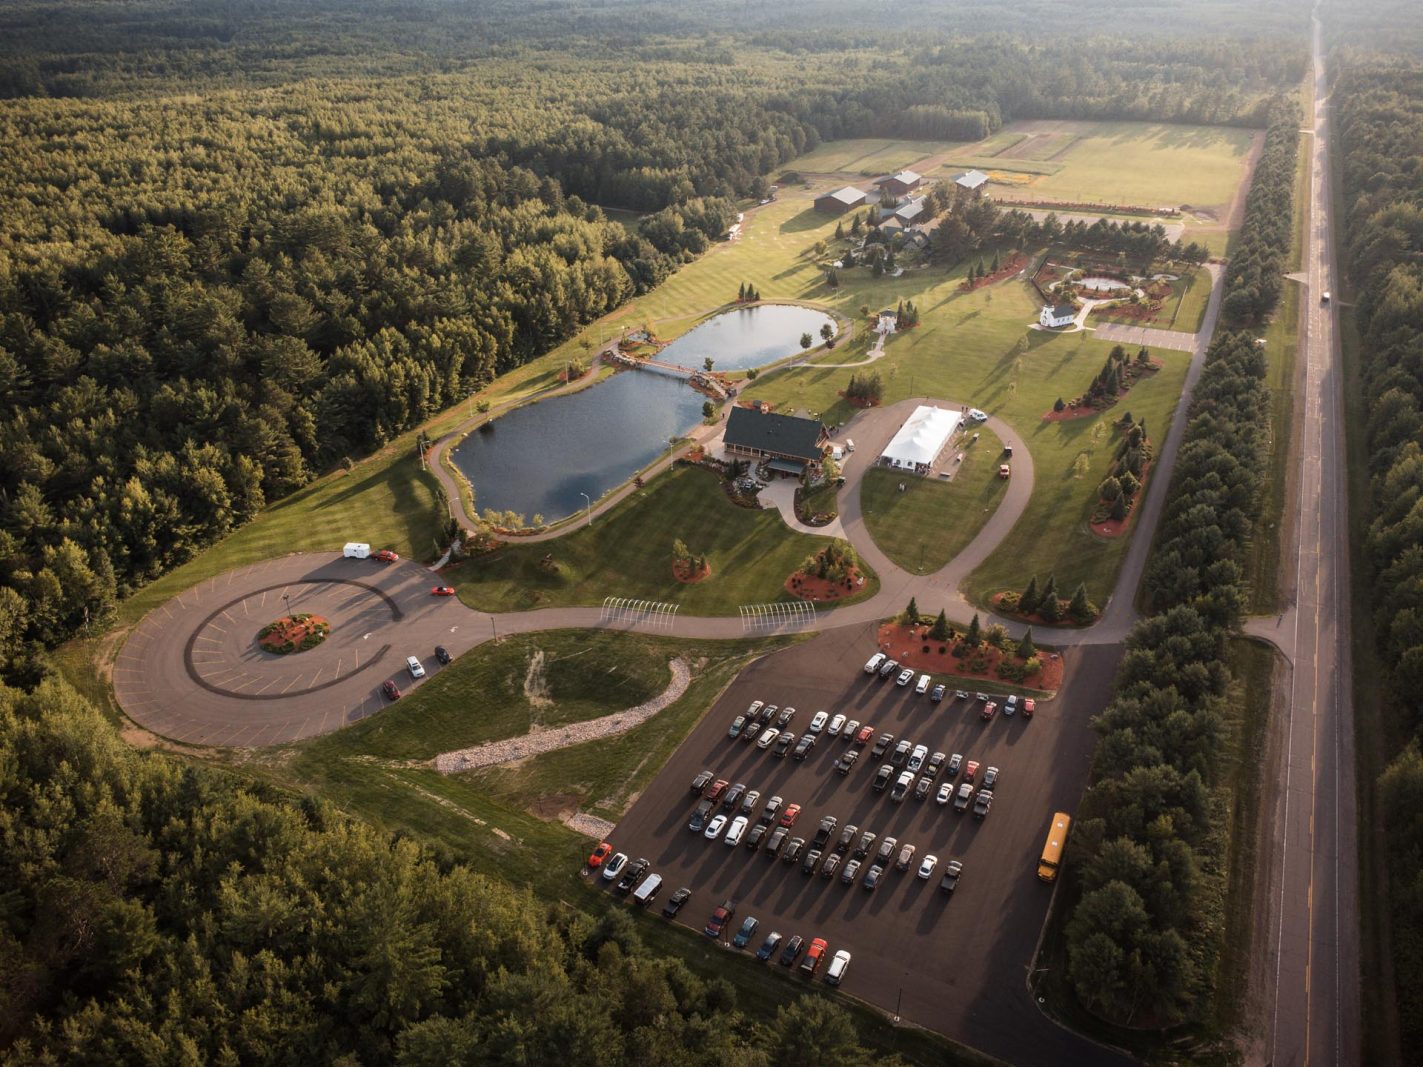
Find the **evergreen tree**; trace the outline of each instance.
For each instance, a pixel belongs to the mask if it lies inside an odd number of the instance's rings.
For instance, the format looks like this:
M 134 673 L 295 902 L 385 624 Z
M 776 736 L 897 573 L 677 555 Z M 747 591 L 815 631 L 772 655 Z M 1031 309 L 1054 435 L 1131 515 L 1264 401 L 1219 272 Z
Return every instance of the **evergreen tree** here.
M 996 253 L 991 261 L 990 274 L 996 273 L 1000 268 L 1000 261 L 998 256 Z
M 1060 397 L 1058 397 L 1053 406 L 1054 412 L 1061 413 L 1066 407 L 1064 400 Z
M 1037 614 L 1041 615 L 1046 621 L 1055 622 L 1061 618 L 1061 609 L 1055 584 L 1055 577 L 1050 575 L 1042 590 L 1037 607 Z
M 1094 612 L 1085 587 L 1085 583 L 1079 583 L 1072 597 L 1068 610 L 1072 617 L 1079 621 L 1087 621 L 1093 616 Z
M 746 285 L 743 281 L 739 288 L 737 301 L 740 302 L 746 300 Z
M 917 624 L 919 620 L 919 612 L 915 598 L 911 597 L 906 608 L 904 613 L 906 621 L 911 625 Z
M 981 642 L 981 626 L 978 614 L 974 613 L 965 636 L 965 642 L 969 648 L 977 648 Z
M 843 239 L 845 235 L 844 230 L 843 222 L 837 222 L 834 236 L 836 240 Z
M 1119 493 L 1111 502 L 1109 515 L 1112 519 L 1118 521 L 1124 520 L 1127 516 L 1128 512 L 1127 498 Z
M 1026 661 L 1031 658 L 1037 653 L 1033 639 L 1032 628 L 1029 627 L 1022 638 L 1017 645 L 1016 654 L 1021 660 Z
M 1033 574 L 1028 585 L 1021 594 L 1019 600 L 1019 610 L 1025 614 L 1033 614 L 1038 606 L 1040 595 L 1035 574 Z
M 941 609 L 929 633 L 929 637 L 935 640 L 943 641 L 948 639 L 950 635 L 950 630 L 946 616 L 945 611 Z

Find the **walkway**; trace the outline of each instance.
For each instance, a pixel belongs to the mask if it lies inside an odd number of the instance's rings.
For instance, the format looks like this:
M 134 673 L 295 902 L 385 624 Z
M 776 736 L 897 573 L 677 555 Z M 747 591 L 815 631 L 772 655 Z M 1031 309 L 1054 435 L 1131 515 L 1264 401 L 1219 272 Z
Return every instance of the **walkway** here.
M 845 538 L 845 533 L 841 521 L 838 517 L 827 525 L 818 527 L 803 523 L 795 513 L 795 497 L 799 484 L 798 480 L 787 478 L 775 478 L 758 495 L 763 504 L 776 508 L 780 512 L 782 519 L 789 528 L 810 535 L 834 538 Z
M 1095 327 L 1097 339 L 1128 345 L 1188 352 L 1194 351 L 1198 335 L 1184 332 L 1114 323 L 1103 323 Z M 1207 269 L 1213 269 L 1218 272 L 1219 268 L 1212 264 Z

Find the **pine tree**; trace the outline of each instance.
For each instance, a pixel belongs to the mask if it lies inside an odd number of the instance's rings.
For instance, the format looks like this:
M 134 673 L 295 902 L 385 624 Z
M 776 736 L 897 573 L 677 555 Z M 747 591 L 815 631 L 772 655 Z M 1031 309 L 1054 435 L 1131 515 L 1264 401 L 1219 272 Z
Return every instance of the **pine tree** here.
M 834 236 L 837 241 L 845 237 L 843 222 L 837 222 L 837 224 Z
M 746 285 L 744 282 L 740 285 L 737 298 L 739 302 L 744 301 L 746 297 Z
M 1059 413 L 1065 410 L 1066 405 L 1063 399 L 1060 396 L 1055 402 L 1053 408 L 1055 412 Z
M 1110 509 L 1110 516 L 1113 520 L 1118 521 L 1124 520 L 1127 516 L 1128 512 L 1127 505 L 1127 498 L 1123 495 L 1119 494 L 1112 501 Z
M 948 639 L 950 635 L 950 631 L 945 612 L 942 608 L 929 632 L 929 637 L 935 640 L 943 641 Z
M 1016 651 L 1017 655 L 1021 660 L 1025 661 L 1031 658 L 1035 655 L 1036 651 L 1031 627 L 1029 627 L 1018 644 Z
M 1019 610 L 1024 614 L 1033 614 L 1037 607 L 1040 597 L 1035 574 L 1033 575 L 1024 591 L 1019 596 Z
M 996 273 L 1000 268 L 1000 261 L 998 256 L 996 253 L 992 260 L 990 268 L 990 273 Z
M 974 613 L 965 636 L 965 643 L 971 648 L 977 648 L 981 641 L 981 626 L 978 614 Z
M 1068 609 L 1073 618 L 1079 621 L 1086 621 L 1092 617 L 1093 612 L 1084 583 L 1080 583 L 1075 590 Z
M 905 617 L 907 622 L 911 625 L 916 625 L 919 620 L 919 612 L 915 598 L 911 598 L 905 610 Z
M 1037 614 L 1041 615 L 1046 621 L 1055 622 L 1061 618 L 1061 610 L 1055 585 L 1055 577 L 1050 575 L 1042 590 L 1037 607 Z

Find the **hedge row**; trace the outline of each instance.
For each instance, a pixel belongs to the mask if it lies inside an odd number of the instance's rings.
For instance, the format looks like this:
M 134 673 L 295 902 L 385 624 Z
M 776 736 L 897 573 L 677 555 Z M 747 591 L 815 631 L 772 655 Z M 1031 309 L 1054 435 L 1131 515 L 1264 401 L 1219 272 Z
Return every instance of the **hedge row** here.
M 1287 99 L 1279 99 L 1271 105 L 1265 144 L 1254 175 L 1236 248 L 1228 263 L 1227 290 L 1222 309 L 1223 320 L 1232 328 L 1260 324 L 1275 310 L 1283 282 L 1284 262 L 1291 244 L 1291 222 L 1293 214 L 1293 192 L 1298 152 L 1300 114 L 1296 105 Z

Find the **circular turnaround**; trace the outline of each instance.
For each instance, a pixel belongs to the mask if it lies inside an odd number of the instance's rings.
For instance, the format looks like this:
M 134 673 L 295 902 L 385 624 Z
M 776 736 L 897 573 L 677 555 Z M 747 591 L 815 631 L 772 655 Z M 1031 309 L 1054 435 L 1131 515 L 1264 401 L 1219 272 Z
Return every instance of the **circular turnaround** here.
M 124 644 L 115 661 L 113 683 L 118 702 L 133 720 L 155 733 L 184 743 L 227 746 L 261 746 L 293 741 L 329 732 L 381 709 L 383 682 L 407 685 L 406 657 L 415 656 L 435 671 L 434 646 L 445 644 L 454 655 L 475 641 L 476 628 L 467 624 L 478 617 L 453 598 L 431 597 L 427 570 L 413 563 L 393 564 L 320 555 L 296 555 L 221 574 L 178 596 L 145 617 Z M 282 632 L 302 635 L 284 655 L 254 636 L 267 630 L 276 608 L 278 624 L 298 620 L 301 628 Z M 321 638 L 311 643 L 320 623 Z
M 257 644 L 262 650 L 275 655 L 289 655 L 307 651 L 320 645 L 330 634 L 330 623 L 324 617 L 309 613 L 281 616 L 257 632 Z

